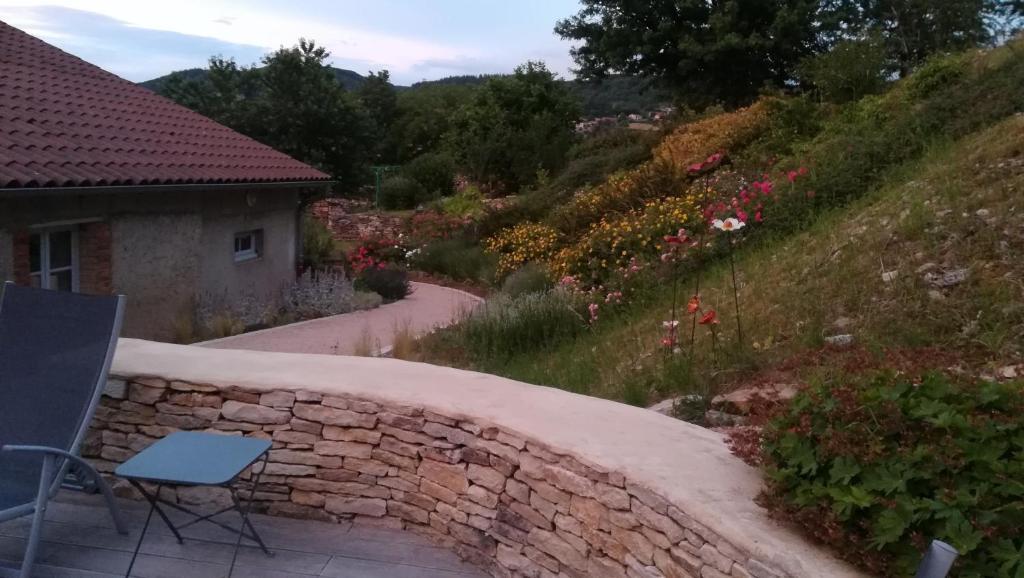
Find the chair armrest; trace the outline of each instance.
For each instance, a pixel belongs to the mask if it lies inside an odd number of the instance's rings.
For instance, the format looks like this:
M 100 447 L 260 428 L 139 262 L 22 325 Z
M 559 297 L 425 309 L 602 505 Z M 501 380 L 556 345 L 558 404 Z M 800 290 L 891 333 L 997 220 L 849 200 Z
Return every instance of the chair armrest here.
M 45 446 L 25 445 L 4 445 L 0 447 L 0 451 L 42 453 L 66 459 L 71 461 L 86 468 L 91 472 L 95 471 L 92 465 L 80 457 L 69 452 L 60 449 Z

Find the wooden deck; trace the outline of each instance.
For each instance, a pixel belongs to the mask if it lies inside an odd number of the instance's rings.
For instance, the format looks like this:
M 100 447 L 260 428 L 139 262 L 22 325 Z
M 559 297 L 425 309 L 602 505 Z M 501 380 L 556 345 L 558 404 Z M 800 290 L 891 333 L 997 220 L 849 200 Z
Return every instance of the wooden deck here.
M 253 515 L 253 522 L 275 555 L 267 558 L 258 548 L 243 546 L 240 550 L 233 576 L 237 578 L 295 578 L 313 576 L 340 578 L 479 578 L 485 576 L 477 569 L 460 561 L 455 554 L 414 533 L 348 524 L 336 524 Z M 139 502 L 121 501 L 131 534 L 125 536 L 117 533 L 106 510 L 96 496 L 82 496 L 63 491 L 49 509 L 34 576 L 41 578 L 112 578 L 124 575 L 145 519 L 146 507 Z M 235 538 L 228 532 L 210 524 L 201 523 L 184 530 L 185 542 L 180 545 L 159 519 L 154 515 L 131 576 L 143 578 L 222 578 L 227 576 Z M 0 577 L 17 576 L 15 569 L 23 556 L 30 518 L 26 518 L 0 524 Z M 223 521 L 231 523 L 230 514 L 224 514 Z M 178 514 L 176 523 L 189 519 Z

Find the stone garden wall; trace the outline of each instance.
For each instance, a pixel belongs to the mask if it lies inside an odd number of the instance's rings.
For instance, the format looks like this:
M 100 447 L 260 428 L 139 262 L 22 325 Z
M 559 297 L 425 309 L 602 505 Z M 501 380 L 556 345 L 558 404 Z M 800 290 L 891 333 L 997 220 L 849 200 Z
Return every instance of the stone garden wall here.
M 476 418 L 455 407 L 450 411 L 372 394 L 345 387 L 302 387 L 284 376 L 279 363 L 312 364 L 310 381 L 322 382 L 324 369 L 344 370 L 344 364 L 372 362 L 375 375 L 395 363 L 396 379 L 419 374 L 425 388 L 434 386 L 433 368 L 398 361 L 273 354 L 265 384 L 251 381 L 258 369 L 244 364 L 237 383 L 225 383 L 225 363 L 257 362 L 253 353 L 195 349 L 122 340 L 112 382 L 83 451 L 105 472 L 164 435 L 181 429 L 260 437 L 274 442 L 257 496 L 259 509 L 277 515 L 384 525 L 429 535 L 495 576 L 698 577 L 854 576 L 846 567 L 815 551 L 803 560 L 805 544 L 785 552 L 752 532 L 750 539 L 728 539 L 710 526 L 720 519 L 701 520 L 702 508 L 692 509 L 631 475 L 631 471 L 598 462 L 485 417 Z M 167 369 L 143 374 L 138 370 L 162 350 L 168 351 Z M 216 498 L 207 491 L 179 490 L 177 500 L 195 502 Z M 121 362 L 134 348 L 144 364 Z M 594 421 L 595 431 L 614 425 Z

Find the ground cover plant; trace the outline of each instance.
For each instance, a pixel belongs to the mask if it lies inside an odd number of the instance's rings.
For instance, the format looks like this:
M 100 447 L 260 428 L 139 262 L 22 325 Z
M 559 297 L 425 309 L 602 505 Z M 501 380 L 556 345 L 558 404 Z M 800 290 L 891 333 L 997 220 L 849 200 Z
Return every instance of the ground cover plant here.
M 1022 384 L 958 381 L 934 372 L 916 380 L 905 375 L 883 374 L 870 378 L 839 377 L 803 391 L 764 429 L 763 462 L 770 483 L 764 499 L 768 505 L 873 572 L 889 576 L 912 574 L 920 559 L 920 552 L 933 537 L 951 543 L 961 554 L 955 575 L 967 577 L 1012 577 L 1024 574 L 1024 541 L 1019 530 L 1024 521 L 1024 427 L 1020 418 L 1024 405 Z

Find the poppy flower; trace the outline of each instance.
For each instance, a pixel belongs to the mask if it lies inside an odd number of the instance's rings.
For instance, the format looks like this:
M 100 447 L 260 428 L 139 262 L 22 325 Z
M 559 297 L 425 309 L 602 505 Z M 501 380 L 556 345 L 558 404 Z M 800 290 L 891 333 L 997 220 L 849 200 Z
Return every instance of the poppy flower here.
M 719 323 L 715 310 L 710 310 L 703 316 L 702 316 L 698 323 L 702 325 L 715 325 Z
M 688 314 L 694 314 L 698 312 L 700 307 L 700 300 L 699 296 L 695 295 L 689 300 L 687 307 Z

